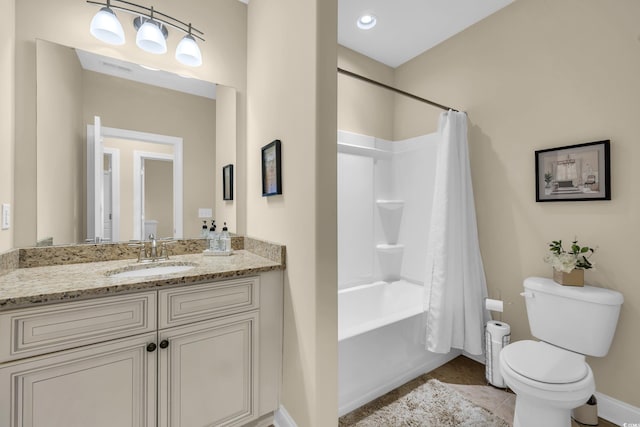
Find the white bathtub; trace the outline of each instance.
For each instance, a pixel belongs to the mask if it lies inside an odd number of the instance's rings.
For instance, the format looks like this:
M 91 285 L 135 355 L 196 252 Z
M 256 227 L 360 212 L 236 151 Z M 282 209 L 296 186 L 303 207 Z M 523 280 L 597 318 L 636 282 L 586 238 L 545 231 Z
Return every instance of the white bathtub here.
M 424 350 L 423 301 L 423 286 L 401 280 L 393 283 L 381 282 L 340 290 L 338 297 L 339 375 L 339 416 L 343 415 L 382 395 L 416 377 L 437 368 L 460 354 L 456 351 L 446 354 L 436 354 Z

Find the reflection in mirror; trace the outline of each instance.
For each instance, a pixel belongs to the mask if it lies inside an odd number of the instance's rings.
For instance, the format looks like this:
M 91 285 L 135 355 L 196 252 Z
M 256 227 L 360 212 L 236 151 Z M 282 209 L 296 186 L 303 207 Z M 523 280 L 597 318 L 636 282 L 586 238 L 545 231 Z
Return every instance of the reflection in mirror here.
M 37 40 L 37 221 L 37 240 L 46 244 L 80 243 L 97 236 L 89 232 L 97 216 L 88 210 L 90 187 L 96 184 L 87 181 L 90 160 L 96 165 L 94 173 L 102 184 L 96 205 L 100 211 L 100 225 L 94 227 L 104 240 L 123 241 L 140 238 L 146 230 L 156 230 L 158 237 L 199 237 L 201 224 L 198 208 L 214 209 L 216 184 L 215 158 L 216 112 L 216 84 L 181 77 L 162 71 L 145 69 L 138 65 L 81 51 L 46 41 Z M 161 151 L 171 147 L 134 147 L 144 140 L 134 138 L 127 143 L 120 138 L 117 143 L 103 137 L 100 158 L 93 157 L 87 147 L 87 131 L 96 116 L 100 117 L 102 129 L 115 129 L 182 139 L 182 159 L 185 166 L 180 176 L 176 176 L 175 162 L 161 155 L 177 155 Z M 134 166 L 145 172 L 145 180 L 133 178 Z M 233 118 L 233 123 L 223 125 L 235 127 L 235 111 L 224 116 Z M 181 198 L 182 204 L 180 212 L 175 208 Z M 235 146 L 236 141 L 224 141 Z
M 87 132 L 87 219 L 87 239 L 95 242 L 102 241 L 143 240 L 152 234 L 158 238 L 182 238 L 182 211 L 183 143 L 182 138 L 173 137 L 106 127 L 101 126 L 100 118 L 96 116 L 94 125 L 89 125 Z M 132 216 L 122 214 L 122 212 L 133 212 Z

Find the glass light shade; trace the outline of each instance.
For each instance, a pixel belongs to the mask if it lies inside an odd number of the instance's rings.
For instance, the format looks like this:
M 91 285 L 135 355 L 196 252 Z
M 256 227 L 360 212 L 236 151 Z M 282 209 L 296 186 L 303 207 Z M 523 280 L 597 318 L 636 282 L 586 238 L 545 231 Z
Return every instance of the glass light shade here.
M 90 33 L 98 39 L 106 43 L 116 45 L 121 45 L 125 43 L 125 36 L 122 26 L 112 9 L 103 6 L 93 18 L 90 25 Z
M 175 57 L 178 61 L 185 65 L 190 66 L 196 67 L 202 65 L 202 56 L 199 48 L 193 36 L 187 34 L 179 43 L 176 50 Z
M 155 21 L 146 21 L 140 27 L 137 32 L 136 43 L 138 47 L 150 53 L 157 54 L 164 54 L 167 50 L 166 40 L 159 26 L 160 24 Z

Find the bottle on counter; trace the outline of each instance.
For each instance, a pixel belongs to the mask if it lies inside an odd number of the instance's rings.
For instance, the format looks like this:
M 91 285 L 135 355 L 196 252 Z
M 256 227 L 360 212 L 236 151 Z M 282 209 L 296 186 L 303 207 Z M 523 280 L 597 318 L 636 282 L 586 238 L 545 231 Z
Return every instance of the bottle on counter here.
M 220 250 L 226 252 L 231 252 L 231 240 L 226 223 L 225 221 L 224 224 L 221 234 L 220 238 L 221 242 L 220 246 Z
M 216 227 L 215 220 L 212 220 L 211 226 L 209 230 L 208 237 L 208 247 L 210 251 L 217 250 L 216 246 L 218 245 L 217 241 L 219 240 L 219 233 L 216 232 Z
M 203 222 L 201 233 L 201 237 L 207 239 L 208 239 L 209 232 L 206 219 L 205 221 L 204 219 Z

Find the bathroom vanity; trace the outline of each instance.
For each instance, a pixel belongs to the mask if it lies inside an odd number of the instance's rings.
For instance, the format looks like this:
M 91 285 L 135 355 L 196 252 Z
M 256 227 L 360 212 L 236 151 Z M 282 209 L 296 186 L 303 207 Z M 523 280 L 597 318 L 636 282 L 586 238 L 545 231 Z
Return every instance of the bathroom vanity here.
M 0 277 L 0 425 L 22 427 L 42 425 L 66 427 L 159 426 L 239 426 L 254 422 L 278 409 L 281 377 L 283 280 L 284 260 L 274 261 L 240 249 L 229 257 L 205 257 L 195 254 L 172 257 L 172 262 L 193 264 L 192 270 L 167 275 L 117 278 L 110 274 L 132 265 L 132 260 L 98 262 L 18 269 Z

